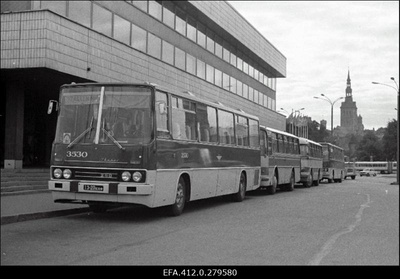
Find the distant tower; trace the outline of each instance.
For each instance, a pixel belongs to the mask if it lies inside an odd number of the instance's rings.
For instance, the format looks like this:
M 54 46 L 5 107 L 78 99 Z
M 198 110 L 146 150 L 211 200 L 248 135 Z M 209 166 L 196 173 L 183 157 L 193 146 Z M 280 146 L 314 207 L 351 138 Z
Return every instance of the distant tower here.
M 363 131 L 362 117 L 357 117 L 357 109 L 356 102 L 353 101 L 352 90 L 351 86 L 350 71 L 348 71 L 347 86 L 345 92 L 345 101 L 341 103 L 341 125 L 342 130 L 346 133 L 359 133 Z

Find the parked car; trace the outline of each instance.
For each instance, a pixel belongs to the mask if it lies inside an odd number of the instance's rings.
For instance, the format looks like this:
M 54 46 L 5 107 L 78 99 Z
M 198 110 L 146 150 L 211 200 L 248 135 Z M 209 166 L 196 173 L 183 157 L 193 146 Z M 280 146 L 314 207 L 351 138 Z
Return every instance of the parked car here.
M 373 169 L 370 168 L 366 168 L 361 171 L 360 172 L 360 176 L 375 176 L 377 175 L 377 171 L 376 171 Z

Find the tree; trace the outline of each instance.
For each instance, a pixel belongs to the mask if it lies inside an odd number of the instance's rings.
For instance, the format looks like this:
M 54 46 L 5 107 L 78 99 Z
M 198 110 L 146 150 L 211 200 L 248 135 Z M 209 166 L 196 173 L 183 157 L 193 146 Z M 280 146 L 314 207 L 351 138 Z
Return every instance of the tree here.
M 383 153 L 383 144 L 376 135 L 374 131 L 368 131 L 365 131 L 364 135 L 359 144 L 356 151 L 356 156 L 358 161 L 370 161 L 371 159 L 374 161 L 379 161 L 386 160 L 386 159 Z
M 398 128 L 397 121 L 398 120 L 394 119 L 392 121 L 388 122 L 388 124 L 385 133 L 383 137 L 383 152 L 386 160 L 396 161 L 397 144 L 397 136 Z

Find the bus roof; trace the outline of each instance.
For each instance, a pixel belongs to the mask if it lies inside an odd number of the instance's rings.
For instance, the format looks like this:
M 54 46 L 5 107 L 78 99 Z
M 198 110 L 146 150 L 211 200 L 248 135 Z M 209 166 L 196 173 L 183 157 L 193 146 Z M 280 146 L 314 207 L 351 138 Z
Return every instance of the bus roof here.
M 325 145 L 329 145 L 336 148 L 343 150 L 344 149 L 340 147 L 328 142 L 321 142 L 318 144 Z
M 291 137 L 296 138 L 300 138 L 295 135 L 288 133 L 284 131 L 279 130 L 264 126 L 260 125 L 260 127 L 266 130 L 277 133 Z
M 311 143 L 318 146 L 322 147 L 322 145 L 316 142 L 309 139 L 303 138 L 304 137 L 299 137 L 299 143 L 302 144 L 306 144 Z
M 62 88 L 67 87 L 90 86 L 145 86 L 161 90 L 161 91 L 171 93 L 178 96 L 195 101 L 220 109 L 244 116 L 254 119 L 258 121 L 259 119 L 257 116 L 249 114 L 241 109 L 236 109 L 228 107 L 221 103 L 217 101 L 209 101 L 202 99 L 198 97 L 193 93 L 189 91 L 179 92 L 180 91 L 171 90 L 163 86 L 160 86 L 156 84 L 146 82 L 144 83 L 120 83 L 116 82 L 114 83 L 77 83 L 65 84 L 60 87 Z

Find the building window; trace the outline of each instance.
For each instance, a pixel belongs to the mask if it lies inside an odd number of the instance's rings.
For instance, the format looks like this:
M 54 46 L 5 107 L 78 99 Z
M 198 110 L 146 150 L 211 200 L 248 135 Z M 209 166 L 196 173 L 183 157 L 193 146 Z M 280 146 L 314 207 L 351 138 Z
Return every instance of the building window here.
M 249 86 L 247 84 L 243 83 L 243 97 L 247 99 L 248 99 L 248 92 Z
M 196 73 L 199 78 L 204 79 L 205 79 L 206 73 L 205 75 L 206 71 L 206 64 L 202 61 L 198 59 L 197 60 L 197 69 Z
M 233 66 L 237 67 L 237 59 L 236 55 L 232 52 L 230 54 L 230 62 Z
M 249 74 L 249 66 L 247 62 L 243 61 L 243 72 L 247 74 Z
M 162 41 L 162 59 L 163 61 L 172 65 L 174 64 L 174 46 L 171 44 L 165 41 Z
M 56 13 L 61 15 L 66 16 L 66 1 L 41 1 L 41 9 L 47 9 L 51 10 Z M 74 20 L 78 22 L 81 22 L 81 20 L 77 20 L 75 16 Z M 89 6 L 90 7 L 90 3 L 87 3 Z M 89 28 L 90 26 L 90 21 L 89 22 Z M 90 17 L 88 18 L 90 19 Z
M 174 11 L 174 6 L 171 2 L 165 1 L 163 3 L 163 21 L 165 24 L 173 29 L 175 28 L 175 15 L 173 11 Z
M 206 34 L 206 28 L 202 25 L 199 23 L 198 22 L 197 39 L 197 43 L 204 48 L 206 48 L 206 37 L 205 32 Z
M 248 74 L 253 78 L 254 78 L 254 67 L 250 65 L 249 66 L 249 70 Z
M 264 99 L 264 94 L 261 92 L 259 92 L 259 97 L 258 104 L 263 105 Z
M 196 21 L 193 19 L 189 17 L 188 16 L 187 33 L 187 37 L 191 40 L 195 42 L 196 42 L 196 36 L 197 38 L 196 29 Z
M 230 76 L 227 74 L 223 73 L 223 88 L 226 90 L 230 91 Z
M 230 78 L 230 91 L 236 94 L 237 90 L 237 82 L 235 78 L 231 77 Z
M 211 67 L 213 66 L 207 64 L 206 67 L 206 80 L 211 83 L 214 83 L 214 67 Z
M 185 70 L 185 52 L 180 49 L 176 47 L 175 48 L 175 66 L 183 70 Z
M 226 62 L 230 63 L 230 52 L 225 46 L 223 49 L 223 58 Z
M 131 1 L 133 5 L 146 12 L 147 12 L 147 1 L 143 1 L 143 0 L 141 1 Z
M 207 50 L 213 53 L 214 53 L 215 47 L 215 43 L 213 39 L 213 33 L 211 31 L 207 30 L 206 37 L 206 46 Z
M 68 17 L 72 20 L 73 20 L 82 24 L 90 28 L 91 26 L 91 2 L 87 1 L 69 1 Z M 58 1 L 42 1 L 42 3 L 58 3 Z
M 237 93 L 239 96 L 243 96 L 243 83 L 241 81 L 237 80 Z
M 154 35 L 150 33 L 148 35 L 148 54 L 156 58 L 161 59 L 161 39 Z
M 215 78 L 214 82 L 216 86 L 222 87 L 222 72 L 220 70 L 216 69 L 215 70 Z
M 175 30 L 181 34 L 185 36 L 186 36 L 186 14 L 179 9 L 176 10 Z
M 249 86 L 249 94 L 248 98 L 250 101 L 254 101 L 254 89 L 253 88 Z
M 94 3 L 93 6 L 93 29 L 106 35 L 111 37 L 112 29 L 112 13 L 109 11 L 105 9 Z
M 259 93 L 255 88 L 254 91 L 254 102 L 257 103 L 258 103 L 259 99 Z
M 156 18 L 157 19 L 161 21 L 162 19 L 162 5 L 155 1 L 148 1 L 149 3 L 149 14 Z
M 131 46 L 134 48 L 143 52 L 146 52 L 147 38 L 146 39 L 147 32 L 143 29 L 133 24 L 132 25 L 131 38 L 132 38 L 131 42 Z
M 186 71 L 191 74 L 195 75 L 196 73 L 196 58 L 194 56 L 187 54 L 186 55 Z
M 215 53 L 218 57 L 222 59 L 223 58 L 222 49 L 222 40 L 220 38 L 216 37 L 215 40 Z
M 237 68 L 242 71 L 243 69 L 243 60 L 239 57 L 237 57 Z
M 114 38 L 117 40 L 129 45 L 130 43 L 130 27 L 131 23 L 128 21 L 116 15 L 114 15 Z

